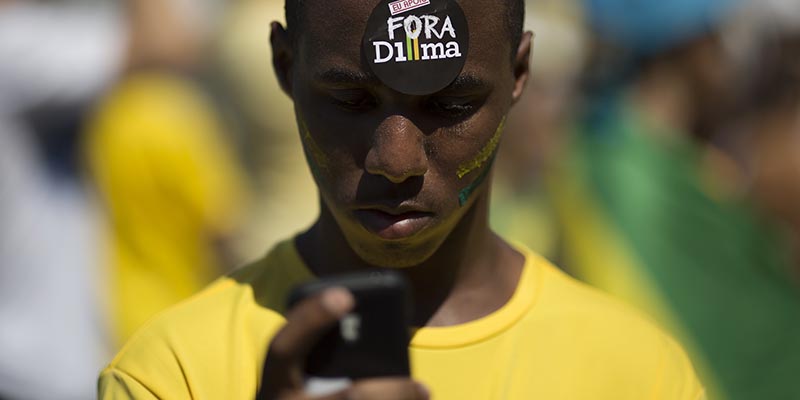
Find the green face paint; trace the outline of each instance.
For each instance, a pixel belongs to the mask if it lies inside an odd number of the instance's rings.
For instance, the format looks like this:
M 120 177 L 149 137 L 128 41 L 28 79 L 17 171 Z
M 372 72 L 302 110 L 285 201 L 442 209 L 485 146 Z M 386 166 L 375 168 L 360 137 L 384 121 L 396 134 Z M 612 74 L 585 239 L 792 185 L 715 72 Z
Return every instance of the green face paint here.
M 323 177 L 322 172 L 327 171 L 330 165 L 330 162 L 327 156 L 322 150 L 318 144 L 311 135 L 306 123 L 301 116 L 299 119 L 302 140 L 304 149 L 309 159 L 309 166 L 313 175 L 319 180 Z
M 475 181 L 459 193 L 459 204 L 462 208 L 466 204 L 471 196 L 481 185 L 485 181 L 488 176 L 495 158 L 496 153 L 494 153 L 490 158 L 488 165 Z
M 458 178 L 460 179 L 487 163 L 487 166 L 477 178 L 468 186 L 459 193 L 459 204 L 463 207 L 475 191 L 481 186 L 488 176 L 496 156 L 498 146 L 504 130 L 505 126 L 506 117 L 504 117 L 493 136 L 476 157 L 471 162 L 461 165 L 457 172 Z

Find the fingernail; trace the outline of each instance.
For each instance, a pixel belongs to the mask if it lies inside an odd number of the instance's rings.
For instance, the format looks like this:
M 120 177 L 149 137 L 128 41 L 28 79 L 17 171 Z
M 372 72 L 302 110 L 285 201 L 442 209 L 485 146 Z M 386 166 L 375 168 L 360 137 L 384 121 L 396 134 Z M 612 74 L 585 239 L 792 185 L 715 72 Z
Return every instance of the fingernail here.
M 324 308 L 331 313 L 338 316 L 343 315 L 351 310 L 354 304 L 354 300 L 350 292 L 342 288 L 332 288 L 326 290 L 322 295 L 321 301 Z

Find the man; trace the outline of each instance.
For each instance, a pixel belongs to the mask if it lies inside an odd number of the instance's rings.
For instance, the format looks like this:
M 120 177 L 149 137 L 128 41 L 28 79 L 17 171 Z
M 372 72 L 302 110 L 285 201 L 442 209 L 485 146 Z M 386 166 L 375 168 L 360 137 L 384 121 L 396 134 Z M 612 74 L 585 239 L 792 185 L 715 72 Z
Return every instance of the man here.
M 418 10 L 396 9 L 387 1 L 306 1 L 287 2 L 287 29 L 274 22 L 271 33 L 275 68 L 284 91 L 292 98 L 308 162 L 320 190 L 320 216 L 309 230 L 273 249 L 263 260 L 241 270 L 155 320 L 137 334 L 99 379 L 100 398 L 253 398 L 258 389 L 262 398 L 305 398 L 299 366 L 320 333 L 354 306 L 350 293 L 333 288 L 287 312 L 283 305 L 290 287 L 305 280 L 351 271 L 390 267 L 403 273 L 413 285 L 415 331 L 410 345 L 413 379 L 389 378 L 359 381 L 327 398 L 558 399 L 702 399 L 703 391 L 683 350 L 659 331 L 614 302 L 578 284 L 526 249 L 511 247 L 487 227 L 488 177 L 509 108 L 520 96 L 527 78 L 532 34 L 521 32 L 523 7 L 520 2 L 433 0 Z M 447 42 L 436 55 L 443 63 L 430 60 L 437 39 Z

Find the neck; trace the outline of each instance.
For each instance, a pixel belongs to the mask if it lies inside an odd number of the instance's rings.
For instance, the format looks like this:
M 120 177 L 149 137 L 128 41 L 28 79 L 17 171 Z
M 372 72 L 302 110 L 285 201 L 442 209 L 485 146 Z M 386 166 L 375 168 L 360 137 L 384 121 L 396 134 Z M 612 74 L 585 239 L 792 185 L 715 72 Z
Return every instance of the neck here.
M 432 256 L 418 265 L 400 270 L 411 283 L 414 306 L 413 320 L 414 326 L 443 326 L 460 324 L 488 315 L 503 306 L 510 298 L 516 288 L 524 261 L 523 257 L 494 234 L 488 227 L 488 191 L 484 191 L 465 214 L 448 237 Z M 297 246 L 301 255 L 312 271 L 319 276 L 376 268 L 365 263 L 350 247 L 332 216 L 323 203 L 320 217 L 311 229 L 298 237 Z

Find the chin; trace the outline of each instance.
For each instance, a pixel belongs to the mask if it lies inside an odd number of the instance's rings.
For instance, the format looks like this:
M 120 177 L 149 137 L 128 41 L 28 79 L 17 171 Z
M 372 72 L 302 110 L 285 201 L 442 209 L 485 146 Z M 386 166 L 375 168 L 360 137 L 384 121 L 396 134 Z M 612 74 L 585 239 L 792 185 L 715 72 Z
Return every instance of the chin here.
M 416 241 L 412 242 L 388 241 L 377 239 L 363 241 L 357 239 L 351 241 L 348 237 L 348 242 L 356 254 L 365 262 L 370 265 L 381 268 L 396 269 L 404 269 L 417 266 L 428 260 L 438 249 L 444 241 L 444 239 L 438 240 Z

